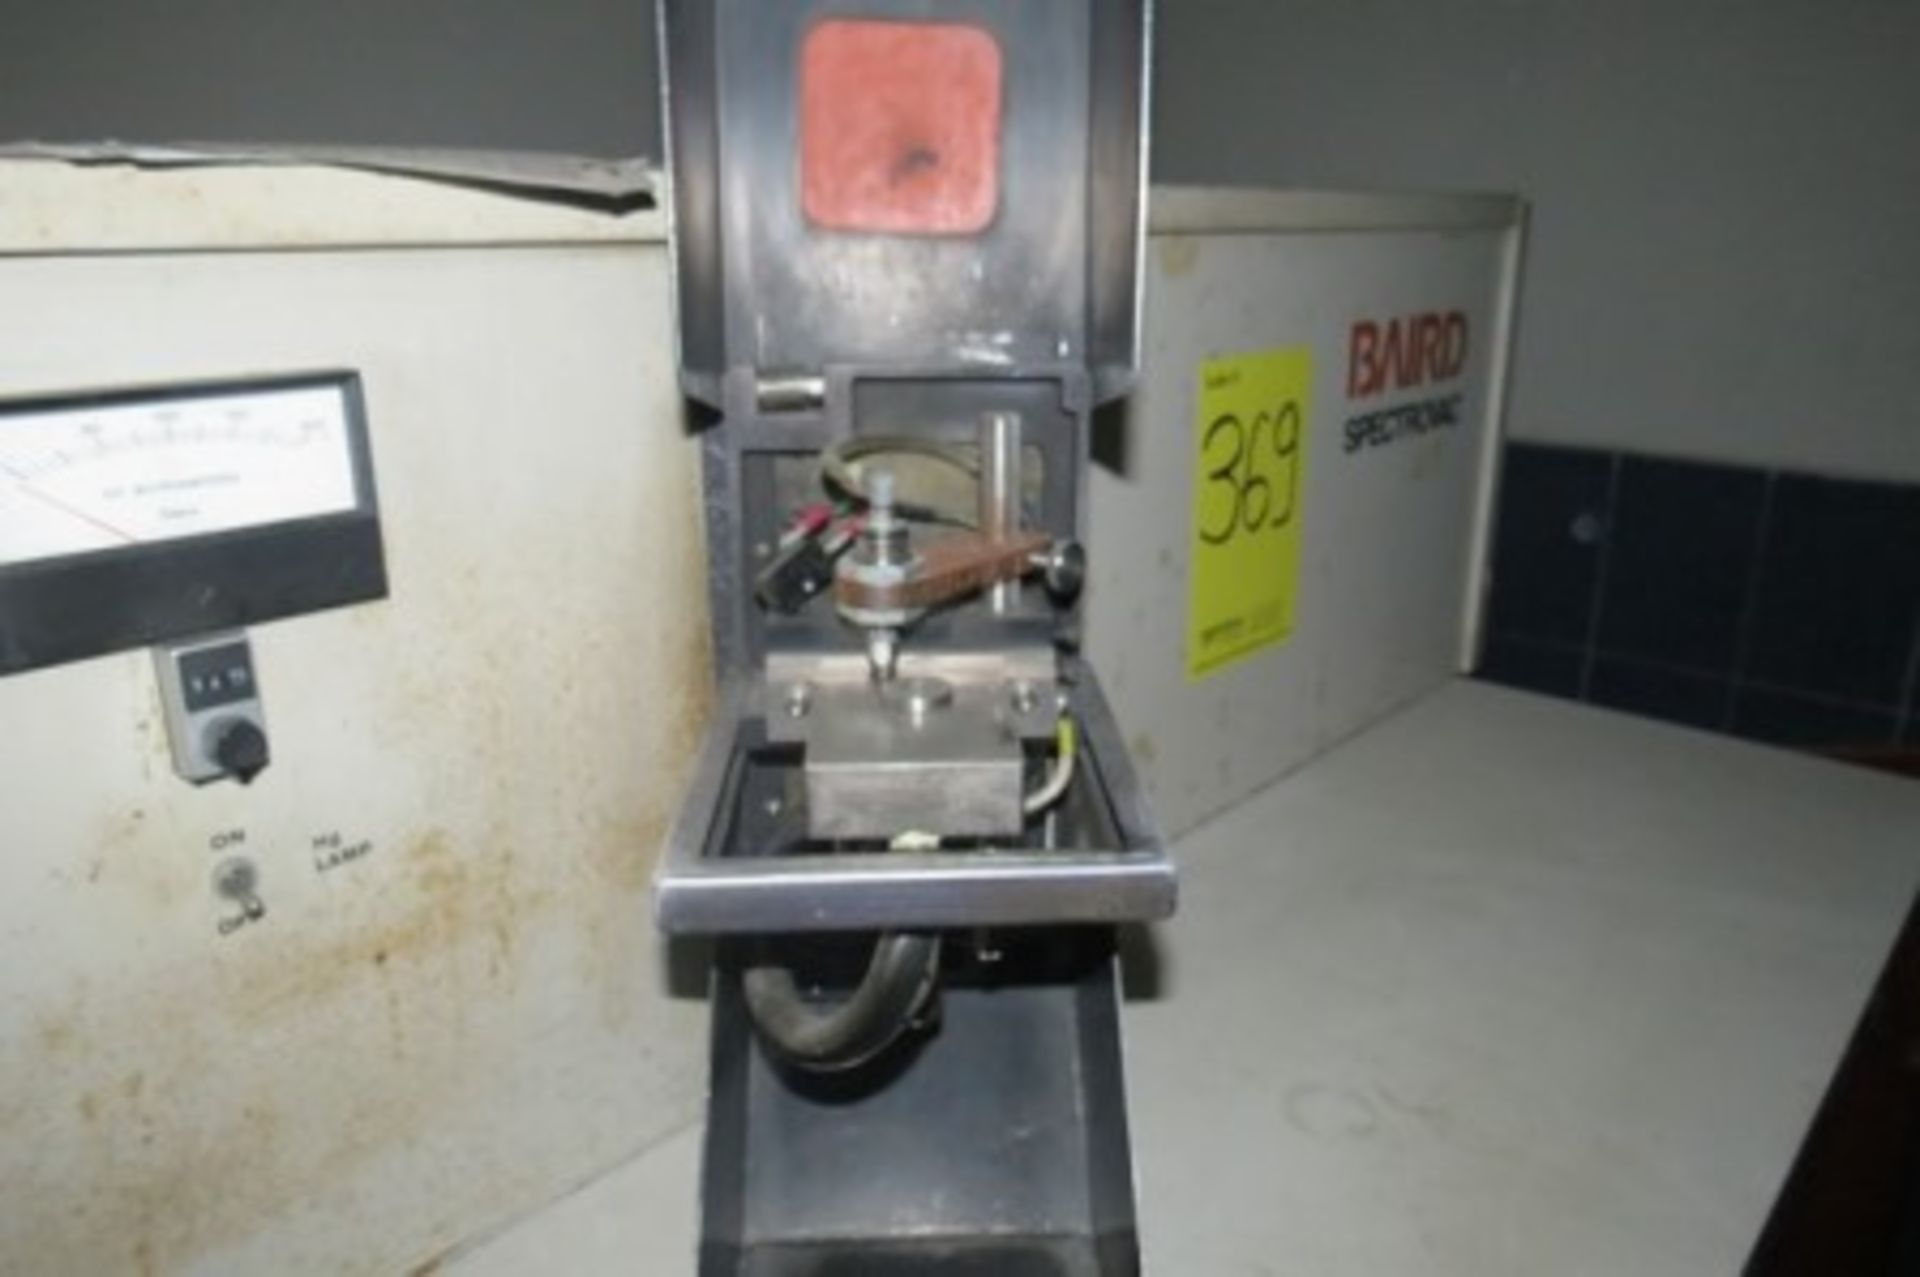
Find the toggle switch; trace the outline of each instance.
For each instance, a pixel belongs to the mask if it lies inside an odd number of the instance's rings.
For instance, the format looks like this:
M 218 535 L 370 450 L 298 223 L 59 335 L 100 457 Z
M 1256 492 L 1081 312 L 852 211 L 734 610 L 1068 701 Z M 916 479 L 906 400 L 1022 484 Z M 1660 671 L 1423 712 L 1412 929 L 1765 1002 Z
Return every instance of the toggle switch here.
M 271 758 L 260 691 L 247 636 L 241 631 L 156 646 L 153 652 L 175 770 L 184 779 L 197 784 L 230 777 L 247 784 L 267 766 Z
M 218 926 L 219 934 L 228 935 L 242 927 L 262 920 L 266 915 L 266 906 L 259 893 L 260 874 L 256 864 L 246 857 L 232 857 L 223 861 L 214 872 L 212 884 L 216 896 L 236 906 L 238 911 L 222 918 Z
M 229 901 L 245 906 L 257 900 L 259 881 L 258 869 L 252 860 L 242 857 L 234 857 L 221 862 L 213 874 L 213 884 L 216 894 Z

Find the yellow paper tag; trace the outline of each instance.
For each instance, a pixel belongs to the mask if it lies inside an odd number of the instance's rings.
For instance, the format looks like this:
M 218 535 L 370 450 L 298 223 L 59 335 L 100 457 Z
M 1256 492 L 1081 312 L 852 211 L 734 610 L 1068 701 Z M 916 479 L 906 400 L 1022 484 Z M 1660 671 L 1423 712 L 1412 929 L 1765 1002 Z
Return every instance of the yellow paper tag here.
M 1304 487 L 1311 384 L 1311 349 L 1303 347 L 1225 357 L 1203 363 L 1200 372 L 1190 603 L 1187 636 L 1188 677 L 1198 678 L 1289 636 L 1294 626 L 1300 543 L 1300 500 Z

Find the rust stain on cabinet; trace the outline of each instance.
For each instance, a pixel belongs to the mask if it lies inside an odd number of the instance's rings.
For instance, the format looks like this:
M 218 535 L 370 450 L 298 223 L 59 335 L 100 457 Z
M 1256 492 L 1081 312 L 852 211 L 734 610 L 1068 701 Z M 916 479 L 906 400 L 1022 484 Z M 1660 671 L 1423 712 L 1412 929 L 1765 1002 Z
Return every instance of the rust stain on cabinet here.
M 312 348 L 361 358 L 369 390 L 392 594 L 380 603 L 260 627 L 254 634 L 275 737 L 275 767 L 254 787 L 186 787 L 173 777 L 144 653 L 0 684 L 0 718 L 81 723 L 82 767 L 16 750 L 30 815 L 0 912 L 0 947 L 13 969 L 0 1048 L 0 1272 L 169 1273 L 190 1266 L 391 1274 L 589 1170 L 564 1144 L 594 1123 L 642 1126 L 685 1052 L 643 1031 L 663 1022 L 645 900 L 650 870 L 711 707 L 696 448 L 653 404 L 660 385 L 605 375 L 635 357 L 628 330 L 609 353 L 598 307 L 665 333 L 665 274 L 638 270 L 625 250 L 588 263 L 544 251 L 538 267 L 477 253 L 394 253 L 371 274 L 350 255 L 90 260 L 61 267 L 62 295 L 119 299 L 129 332 L 167 333 L 210 359 L 271 362 L 286 353 L 274 333 L 233 335 L 224 299 L 283 276 L 356 318 L 336 331 L 325 307 L 308 308 L 283 327 Z M 261 870 L 266 915 L 241 927 L 211 888 L 212 833 L 238 812 Z M 539 358 L 496 375 L 470 354 L 517 323 L 542 325 Z M 358 825 L 372 852 L 321 871 L 308 844 L 326 828 Z M 85 332 L 103 381 L 129 376 L 109 334 L 52 313 L 47 332 Z M 515 306 L 468 324 L 489 305 L 481 278 L 515 289 Z M 609 1060 L 634 1073 L 664 1059 L 646 1094 L 613 1080 Z M 651 292 L 629 303 L 601 281 L 624 270 Z M 548 1080 L 583 1093 L 512 1108 Z M 554 446 L 562 418 L 578 428 L 568 447 Z M 547 341 L 554 315 L 581 326 Z M 422 342 L 422 315 L 446 326 Z M 523 498 L 552 491 L 564 509 Z M 611 1158 L 611 1132 L 589 1155 Z
M 489 1062 L 476 1022 L 513 1001 L 538 950 L 571 944 L 579 979 L 596 993 L 603 1028 L 626 1023 L 646 994 L 646 888 L 682 779 L 670 770 L 582 813 L 565 783 L 521 801 L 508 785 L 477 792 L 459 827 L 431 825 L 347 871 L 355 876 L 338 915 L 319 924 L 254 927 L 211 945 L 204 962 L 156 971 L 144 987 L 78 989 L 65 1005 L 36 1014 L 19 1059 L 0 1052 L 8 1076 L 36 1078 L 45 1098 L 65 1092 L 66 1104 L 5 1113 L 0 1140 L 61 1151 L 57 1164 L 6 1188 L 12 1222 L 0 1240 L 0 1269 L 26 1259 L 41 1270 L 164 1272 L 245 1237 L 265 1220 L 298 1207 L 315 1185 L 338 1181 L 430 1132 Z M 673 698 L 658 706 L 664 755 L 690 761 L 705 726 L 711 699 L 704 628 L 692 626 L 674 654 Z M 172 924 L 180 913 L 166 870 L 155 869 L 138 831 L 149 822 L 120 814 L 103 842 L 109 882 L 125 871 L 126 899 Z M 139 1051 L 138 1067 L 125 1068 L 130 1044 Z
M 1170 235 L 1162 237 L 1156 237 L 1160 262 L 1163 272 L 1170 278 L 1177 278 L 1192 272 L 1199 262 L 1201 254 L 1201 242 L 1198 237 L 1190 235 Z

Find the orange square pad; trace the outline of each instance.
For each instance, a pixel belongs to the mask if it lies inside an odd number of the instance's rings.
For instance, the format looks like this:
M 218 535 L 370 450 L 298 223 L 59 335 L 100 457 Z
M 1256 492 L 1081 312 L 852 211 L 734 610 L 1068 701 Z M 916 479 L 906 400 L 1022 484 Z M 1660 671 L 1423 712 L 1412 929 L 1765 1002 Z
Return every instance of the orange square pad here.
M 800 71 L 800 159 L 803 205 L 810 222 L 834 230 L 933 235 L 973 235 L 991 224 L 997 207 L 1003 61 L 999 44 L 984 29 L 956 24 L 829 20 L 814 27 L 803 42 Z

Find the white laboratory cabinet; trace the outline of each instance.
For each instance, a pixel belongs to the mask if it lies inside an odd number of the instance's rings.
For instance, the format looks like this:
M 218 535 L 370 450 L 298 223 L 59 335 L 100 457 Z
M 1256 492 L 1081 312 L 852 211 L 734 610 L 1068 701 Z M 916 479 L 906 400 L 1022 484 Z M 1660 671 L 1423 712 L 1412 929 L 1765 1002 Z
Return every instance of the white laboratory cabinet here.
M 1178 835 L 1473 664 L 1525 219 L 1518 200 L 1488 196 L 1396 197 L 1172 188 L 1157 191 L 1150 207 L 1141 387 L 1095 452 L 1109 462 L 1092 475 L 1088 644 L 1164 827 Z M 1254 369 L 1264 360 L 1292 358 L 1302 410 L 1294 451 L 1261 469 L 1248 458 L 1239 476 L 1276 485 L 1272 505 L 1293 504 L 1292 578 L 1273 587 L 1291 608 L 1290 627 L 1271 641 L 1196 676 L 1194 559 L 1221 527 L 1223 469 L 1235 459 L 1231 429 L 1208 435 L 1224 406 L 1209 407 L 1201 385 L 1209 369 L 1234 368 L 1249 355 Z M 1248 452 L 1273 447 L 1249 416 Z M 1228 565 L 1247 574 L 1275 571 L 1268 559 Z M 1228 578 L 1231 589 L 1258 597 L 1260 583 Z M 1243 514 L 1257 514 L 1265 493 L 1252 493 Z
M 663 219 L 654 212 L 603 213 L 411 178 L 308 166 L 149 169 L 0 162 L 0 291 L 12 321 L 0 352 L 0 399 L 343 369 L 359 375 L 385 561 L 385 596 L 253 626 L 252 658 L 273 757 L 253 783 L 189 784 L 175 775 L 153 654 L 142 647 L 0 678 L 0 1272 L 392 1274 L 443 1260 L 521 1272 L 549 1241 L 476 1244 L 623 1163 L 660 1183 L 604 1202 L 619 1226 L 563 1227 L 572 1244 L 691 1257 L 692 1143 L 707 1069 L 703 993 L 652 930 L 646 884 L 711 705 L 697 460 L 676 380 Z M 1473 770 L 1483 711 L 1446 689 L 1474 651 L 1522 230 L 1512 199 L 1155 192 L 1139 393 L 1095 438 L 1085 636 L 1162 821 L 1195 862 L 1189 905 L 1159 936 L 1157 990 L 1134 1024 L 1144 1248 L 1164 1274 L 1251 1271 L 1279 1218 L 1237 1198 L 1232 1221 L 1199 1219 L 1212 1157 L 1258 1197 L 1260 1145 L 1285 1158 L 1311 1271 L 1394 1272 L 1378 1223 L 1330 1210 L 1315 1181 L 1360 1200 L 1386 1174 L 1434 1245 L 1432 1271 L 1523 1272 L 1441 1217 L 1486 1202 L 1445 1188 L 1446 1159 L 1383 1170 L 1340 1140 L 1365 1127 L 1372 1156 L 1448 1138 L 1483 1160 L 1524 1153 L 1536 1132 L 1481 1111 L 1472 1060 L 1526 1082 L 1521 1035 L 1548 1029 L 1553 980 L 1587 975 L 1538 957 L 1556 935 L 1475 897 L 1478 858 L 1525 857 L 1534 836 L 1576 865 L 1503 863 L 1536 891 L 1582 869 L 1550 806 L 1475 823 L 1519 799 L 1509 779 Z M 1196 660 L 1195 635 L 1225 587 L 1200 588 L 1217 390 L 1229 367 L 1285 377 L 1300 409 L 1283 476 L 1295 537 L 1282 575 L 1245 583 L 1273 606 L 1230 658 Z M 1881 847 L 1848 880 L 1861 929 L 1785 996 L 1796 1047 L 1756 1105 L 1789 1089 L 1803 1118 L 1893 924 L 1874 902 L 1913 878 L 1913 855 Z M 1456 987 L 1453 1003 L 1407 985 L 1423 924 L 1513 927 L 1535 963 L 1511 1018 Z M 1459 778 L 1441 793 L 1417 749 L 1327 771 L 1310 759 L 1411 707 Z M 1335 936 L 1349 909 L 1383 950 L 1345 964 L 1304 941 L 1262 953 L 1259 937 Z M 1807 783 L 1867 802 L 1820 767 L 1725 764 L 1721 785 Z M 1667 790 L 1664 776 L 1612 775 L 1607 800 L 1634 810 Z M 1492 941 L 1461 951 L 1461 980 L 1501 982 Z M 1229 850 L 1219 834 L 1261 792 L 1278 805 Z M 1756 751 L 1700 741 L 1675 755 L 1708 771 Z M 1373 1265 L 1337 1262 L 1344 1225 L 1373 1228 Z M 1678 817 L 1642 832 L 1649 866 L 1685 832 Z M 1467 1053 L 1435 1016 L 1486 1015 Z M 238 857 L 256 874 L 246 909 L 220 875 Z M 1257 989 L 1274 991 L 1272 1015 L 1223 1005 Z M 1397 849 L 1434 857 L 1410 878 L 1394 870 Z M 1738 866 L 1716 860 L 1691 881 L 1703 892 Z M 1555 740 L 1605 717 L 1568 709 Z M 1231 1036 L 1197 1073 L 1211 1025 Z M 1608 1220 L 1632 1236 L 1640 1197 Z M 1262 1063 L 1269 1030 L 1296 1052 Z M 1874 812 L 1914 811 L 1876 788 Z
M 589 216 L 413 181 L 314 169 L 141 170 L 19 163 L 0 166 L 0 291 L 14 320 L 0 356 L 0 396 L 352 368 L 362 382 L 388 576 L 386 598 L 254 626 L 251 641 L 273 760 L 253 784 L 190 785 L 175 777 L 150 654 L 128 651 L 0 678 L 0 1145 L 0 1272 L 397 1273 L 561 1192 L 670 1130 L 697 1108 L 705 1070 L 702 1004 L 667 997 L 645 887 L 709 703 L 696 453 L 681 427 L 659 218 Z M 216 869 L 238 855 L 257 866 L 257 920 L 217 890 Z

